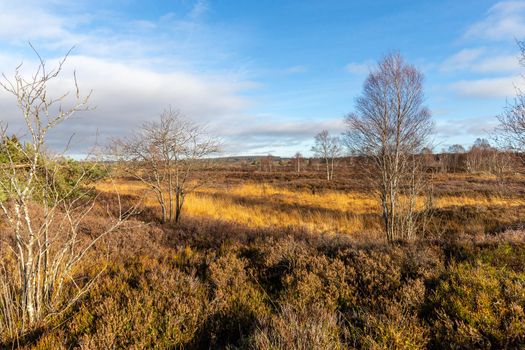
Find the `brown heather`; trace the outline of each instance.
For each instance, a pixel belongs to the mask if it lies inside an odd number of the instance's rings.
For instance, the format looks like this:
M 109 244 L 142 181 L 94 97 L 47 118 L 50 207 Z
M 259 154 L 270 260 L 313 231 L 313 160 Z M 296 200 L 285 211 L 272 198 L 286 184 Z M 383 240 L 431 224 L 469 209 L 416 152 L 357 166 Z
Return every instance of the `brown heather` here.
M 525 267 L 525 245 L 523 232 L 516 231 L 496 236 L 486 235 L 470 236 L 453 240 L 439 239 L 389 245 L 372 238 L 367 240 L 341 236 L 323 236 L 294 231 L 245 228 L 241 226 L 204 220 L 186 220 L 178 226 L 156 226 L 136 222 L 135 228 L 108 237 L 98 245 L 77 275 L 93 275 L 102 267 L 104 272 L 83 300 L 65 314 L 56 317 L 51 324 L 22 339 L 4 339 L 4 347 L 19 346 L 26 349 L 163 349 L 178 348 L 197 349 L 236 348 L 259 349 L 336 349 L 355 348 L 378 349 L 473 348 L 518 348 L 524 345 Z M 91 217 L 85 229 L 86 234 L 97 228 L 99 217 Z M 205 240 L 204 235 L 210 235 L 214 239 Z
M 101 272 L 92 288 L 71 308 L 22 338 L 14 339 L 2 335 L 2 348 L 43 349 L 387 349 L 470 349 L 521 348 L 525 346 L 525 235 L 518 225 L 525 208 L 509 196 L 491 197 L 490 178 L 458 174 L 437 180 L 436 198 L 441 198 L 430 219 L 425 237 L 409 242 L 386 243 L 376 225 L 365 225 L 354 233 L 330 233 L 325 230 L 310 230 L 308 226 L 273 224 L 262 217 L 257 225 L 248 225 L 232 216 L 219 221 L 215 215 L 193 215 L 190 204 L 180 224 L 160 224 L 158 209 L 145 200 L 138 213 L 116 232 L 103 238 L 75 272 L 75 282 L 80 285 Z M 245 178 L 238 189 L 235 176 L 231 176 L 225 186 L 203 188 L 200 193 L 211 201 L 227 192 L 245 200 L 237 202 L 248 208 L 252 205 L 267 207 L 260 215 L 268 215 L 294 203 L 305 203 L 294 208 L 297 218 L 308 213 L 309 207 L 328 209 L 325 221 L 342 214 L 336 211 L 337 201 L 344 202 L 345 192 L 352 200 L 345 205 L 364 208 L 359 220 L 365 220 L 367 203 L 358 188 L 339 188 L 335 179 L 330 185 L 335 187 L 311 191 L 303 179 L 278 181 L 271 179 L 272 174 L 263 174 L 267 185 L 258 187 Z M 102 192 L 98 205 L 83 222 L 80 230 L 86 239 L 95 235 L 106 225 L 106 210 L 118 210 L 117 197 Z M 124 210 L 136 203 L 138 192 L 130 191 L 120 198 Z M 273 202 L 253 201 L 264 196 L 263 189 Z M 377 224 L 377 214 L 371 213 L 367 220 Z M 69 283 L 70 293 L 74 292 L 76 284 Z M 518 186 L 520 178 L 512 180 Z

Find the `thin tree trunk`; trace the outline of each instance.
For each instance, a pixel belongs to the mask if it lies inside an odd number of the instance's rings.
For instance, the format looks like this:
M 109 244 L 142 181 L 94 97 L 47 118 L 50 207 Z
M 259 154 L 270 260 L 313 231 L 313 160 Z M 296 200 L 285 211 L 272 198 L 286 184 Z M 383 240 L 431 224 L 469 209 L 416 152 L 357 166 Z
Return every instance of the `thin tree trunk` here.
M 175 222 L 178 223 L 179 223 L 181 217 L 183 205 L 184 203 L 184 193 L 181 188 L 177 188 L 176 191 L 176 195 L 175 218 Z
M 171 169 L 168 169 L 168 187 L 169 207 L 169 221 L 171 222 L 173 219 L 174 208 L 173 207 L 173 181 L 171 171 Z M 168 167 L 170 166 L 168 163 Z
M 329 182 L 330 178 L 330 173 L 329 162 L 329 158 L 327 157 L 325 159 L 326 163 L 327 179 Z

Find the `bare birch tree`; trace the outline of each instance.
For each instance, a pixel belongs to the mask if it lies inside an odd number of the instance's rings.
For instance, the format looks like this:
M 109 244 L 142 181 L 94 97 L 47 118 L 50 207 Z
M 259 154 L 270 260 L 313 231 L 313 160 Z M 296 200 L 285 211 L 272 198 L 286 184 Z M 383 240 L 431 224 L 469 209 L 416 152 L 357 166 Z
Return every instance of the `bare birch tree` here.
M 326 130 L 324 130 L 315 136 L 315 143 L 311 150 L 312 150 L 317 157 L 321 158 L 325 161 L 326 167 L 326 174 L 329 181 L 333 179 L 335 159 L 341 155 L 342 147 L 340 139 L 337 137 L 330 136 L 329 132 Z
M 205 129 L 187 119 L 179 112 L 168 108 L 161 114 L 159 122 L 146 122 L 129 137 L 113 140 L 110 148 L 113 156 L 120 160 L 124 171 L 133 177 L 142 182 L 154 193 L 162 211 L 161 218 L 163 223 L 170 222 L 179 222 L 186 196 L 203 184 L 194 175 L 200 162 L 205 158 L 219 151 L 219 141 L 208 136 Z
M 449 147 L 446 151 L 442 152 L 441 156 L 442 164 L 443 171 L 448 172 L 456 172 L 461 170 L 465 167 L 466 159 L 466 154 L 465 156 L 466 151 L 463 146 L 458 144 L 454 144 Z
M 466 170 L 472 173 L 484 171 L 494 173 L 496 169 L 494 168 L 498 165 L 497 158 L 499 157 L 499 153 L 497 149 L 491 146 L 488 140 L 481 138 L 477 138 L 474 143 L 466 154 Z
M 16 100 L 26 132 L 20 139 L 26 143 L 8 137 L 6 124 L 2 122 L 0 133 L 3 161 L 0 165 L 0 219 L 2 234 L 0 238 L 0 252 L 2 256 L 0 263 L 0 336 L 9 339 L 18 337 L 40 325 L 53 315 L 64 311 L 81 297 L 95 279 L 82 282 L 75 275 L 75 270 L 87 253 L 101 238 L 121 225 L 125 215 L 111 218 L 107 226 L 89 238 L 81 234 L 79 228 L 94 207 L 96 197 L 81 190 L 87 173 L 82 170 L 65 189 L 60 182 L 60 175 L 69 170 L 67 163 L 59 155 L 51 156 L 46 148 L 46 137 L 50 130 L 72 117 L 76 112 L 87 110 L 90 94 L 81 97 L 75 77 L 73 102 L 68 102 L 68 92 L 54 98 L 48 89 L 49 83 L 59 76 L 69 52 L 53 69 L 48 69 L 46 63 L 34 50 L 40 62 L 36 71 L 30 78 L 21 73 L 22 64 L 17 67 L 12 78 L 3 77 L 0 86 Z M 70 103 L 71 107 L 67 108 L 62 105 Z
M 299 173 L 300 171 L 301 173 L 301 164 L 303 161 L 303 157 L 301 153 L 299 152 L 297 152 L 293 157 L 295 165 L 295 171 Z
M 524 160 L 523 153 L 525 150 L 525 95 L 520 88 L 516 87 L 516 95 L 512 101 L 508 102 L 502 114 L 498 116 L 499 125 L 496 129 L 496 140 L 505 150 L 517 152 L 517 154 L 521 156 L 522 161 Z M 525 67 L 525 41 L 521 41 L 517 43 L 521 51 L 519 61 L 521 66 Z
M 377 68 L 370 73 L 364 83 L 362 95 L 356 99 L 356 112 L 349 115 L 346 119 L 347 128 L 347 144 L 358 154 L 365 156 L 369 162 L 370 180 L 374 181 L 379 194 L 387 241 L 413 236 L 413 228 L 407 229 L 407 216 L 401 214 L 415 212 L 415 197 L 421 188 L 419 175 L 422 169 L 418 161 L 418 155 L 425 146 L 432 129 L 431 114 L 424 105 L 423 76 L 414 66 L 407 64 L 399 54 L 390 54 L 378 63 Z M 405 204 L 409 206 L 403 213 L 400 207 L 404 196 L 411 196 Z

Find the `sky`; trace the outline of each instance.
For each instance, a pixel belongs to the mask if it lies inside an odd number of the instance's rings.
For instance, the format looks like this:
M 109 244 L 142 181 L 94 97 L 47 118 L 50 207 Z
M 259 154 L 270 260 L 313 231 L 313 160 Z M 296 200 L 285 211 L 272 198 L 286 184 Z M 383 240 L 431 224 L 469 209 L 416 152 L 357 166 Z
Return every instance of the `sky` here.
M 397 51 L 424 73 L 426 104 L 432 112 L 435 128 L 433 143 L 437 151 L 457 143 L 469 147 L 477 137 L 488 137 L 497 123 L 496 117 L 524 83 L 525 68 L 520 66 L 517 40 L 525 39 L 525 1 L 453 0 L 355 0 L 351 1 L 319 0 L 274 1 L 270 0 L 188 0 L 132 1 L 0 0 L 0 69 L 9 79 L 18 63 L 23 62 L 23 71 L 28 74 L 36 68 L 36 57 L 29 47 L 30 41 L 51 67 L 74 45 L 59 80 L 50 85 L 50 93 L 59 94 L 72 88 L 74 70 L 82 93 L 92 92 L 89 111 L 79 113 L 51 133 L 48 140 L 50 147 L 59 150 L 73 136 L 69 150 L 70 154 L 83 154 L 95 144 L 103 144 L 111 137 L 123 137 L 146 121 L 156 120 L 165 108 L 175 108 L 195 122 L 207 125 L 208 132 L 222 139 L 225 155 L 272 155 L 290 156 L 299 151 L 308 156 L 316 133 L 326 128 L 333 136 L 344 132 L 344 116 L 353 111 L 355 98 L 361 93 L 364 80 L 377 61 L 390 52 Z M 12 133 L 23 134 L 24 130 L 14 97 L 0 90 L 0 120 L 8 124 Z

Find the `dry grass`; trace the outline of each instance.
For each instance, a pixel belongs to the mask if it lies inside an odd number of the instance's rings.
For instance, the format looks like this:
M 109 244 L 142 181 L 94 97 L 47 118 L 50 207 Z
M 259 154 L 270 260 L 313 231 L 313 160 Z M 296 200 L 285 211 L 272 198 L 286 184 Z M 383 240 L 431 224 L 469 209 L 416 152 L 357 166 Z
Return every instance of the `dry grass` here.
M 293 190 L 265 184 L 246 183 L 238 186 L 208 187 L 202 188 L 188 196 L 184 209 L 185 215 L 237 223 L 252 228 L 274 227 L 279 228 L 297 228 L 316 233 L 341 233 L 350 234 L 358 232 L 379 230 L 380 224 L 379 216 L 380 210 L 377 196 L 354 191 L 350 192 L 327 190 L 315 193 L 305 190 Z M 446 195 L 435 198 L 433 204 L 436 209 L 467 206 L 493 207 L 498 206 L 512 207 L 525 205 L 525 200 L 520 198 L 507 198 L 499 196 L 474 195 Z M 146 188 L 142 183 L 122 180 L 115 183 L 101 182 L 96 186 L 99 191 L 108 192 L 118 191 L 120 194 L 137 195 L 145 194 L 144 205 L 150 207 L 157 207 L 155 196 L 146 194 Z M 418 203 L 421 208 L 426 198 L 419 198 Z
M 251 227 L 290 227 L 303 228 L 313 232 L 351 233 L 365 230 L 364 223 L 360 215 L 341 212 L 328 213 L 314 209 L 303 209 L 295 208 L 285 211 L 273 208 L 271 202 L 267 205 L 262 204 L 240 204 L 229 198 L 216 198 L 197 194 L 190 197 L 187 202 L 185 209 L 187 213 L 193 216 L 204 217 L 235 222 Z
M 301 204 L 300 205 L 331 210 L 350 212 L 357 214 L 366 214 L 378 212 L 379 208 L 377 199 L 369 195 L 356 192 L 325 191 L 315 194 L 310 191 L 300 190 L 292 190 L 284 188 L 280 188 L 267 184 L 257 184 L 249 183 L 238 186 L 220 189 L 214 188 L 208 188 L 203 190 L 204 193 L 216 193 L 232 195 L 243 197 L 263 199 L 273 203 L 281 203 L 293 205 Z
M 486 207 L 501 206 L 512 207 L 525 205 L 525 200 L 521 198 L 508 198 L 496 196 L 489 196 L 491 197 L 483 196 L 443 196 L 436 199 L 435 204 L 435 208 L 447 208 L 455 206 L 479 206 Z
M 141 224 L 103 238 L 79 268 L 78 279 L 94 275 L 105 265 L 105 270 L 82 301 L 40 329 L 13 343 L 9 337 L 0 343 L 0 348 L 45 349 L 222 349 L 313 349 L 364 348 L 369 349 L 524 348 L 525 300 L 525 234 L 518 230 L 502 234 L 457 237 L 388 244 L 379 240 L 361 241 L 364 235 L 346 236 L 313 235 L 275 228 L 247 230 L 243 225 L 189 218 L 178 225 Z M 261 204 L 250 197 L 238 198 L 227 191 L 207 189 L 187 202 L 197 206 L 199 197 L 215 203 L 225 200 L 251 208 Z M 90 213 L 81 231 L 86 237 L 100 229 L 104 210 L 116 204 L 116 196 L 101 195 L 99 207 Z M 144 189 L 136 184 L 120 183 L 117 187 L 121 193 L 138 193 Z M 462 207 L 446 209 L 460 216 L 447 218 L 466 226 Z M 279 203 L 267 206 L 261 216 L 280 211 Z M 112 185 L 102 184 L 99 189 L 112 192 Z M 150 198 L 145 198 L 146 205 L 156 205 Z M 302 216 L 307 210 L 307 206 L 297 209 Z M 209 215 L 210 208 L 204 208 L 204 214 Z M 74 290 L 74 284 L 68 284 L 68 290 Z

